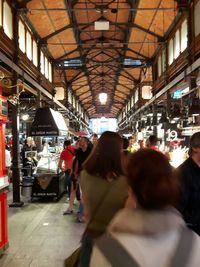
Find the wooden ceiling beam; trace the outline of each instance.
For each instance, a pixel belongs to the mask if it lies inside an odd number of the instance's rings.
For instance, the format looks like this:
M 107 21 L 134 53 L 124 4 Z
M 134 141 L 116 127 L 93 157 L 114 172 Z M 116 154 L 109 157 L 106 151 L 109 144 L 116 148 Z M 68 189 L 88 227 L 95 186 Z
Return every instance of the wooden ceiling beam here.
M 15 8 L 18 9 L 25 9 L 25 11 L 29 11 L 27 9 L 27 5 L 30 1 L 31 3 L 31 0 L 24 0 L 19 2 L 15 1 Z
M 42 38 L 41 37 L 40 43 L 41 45 L 48 44 L 47 42 L 48 40 L 49 39 L 66 30 L 70 28 L 73 28 L 73 25 L 72 24 L 68 24 L 68 25 L 61 28 L 56 31 L 55 31 L 48 35 Z
M 140 53 L 139 52 L 128 47 L 127 50 L 128 51 L 129 51 L 149 61 L 150 61 L 150 57 L 148 57 Z
M 54 62 L 56 63 L 63 59 L 65 57 L 67 57 L 75 52 L 78 52 L 78 49 L 77 48 L 73 50 L 55 59 Z
M 164 38 L 160 35 L 156 34 L 156 33 L 149 30 L 137 24 L 133 23 L 132 28 L 136 28 L 155 37 L 158 39 L 158 42 L 164 42 Z

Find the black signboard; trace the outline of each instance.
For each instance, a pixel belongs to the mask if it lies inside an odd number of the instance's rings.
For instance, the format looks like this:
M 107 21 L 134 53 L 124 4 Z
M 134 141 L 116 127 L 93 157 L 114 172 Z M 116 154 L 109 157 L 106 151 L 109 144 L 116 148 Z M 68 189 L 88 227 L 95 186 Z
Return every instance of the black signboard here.
M 60 125 L 59 120 L 64 120 L 61 114 L 57 112 L 57 113 L 51 109 L 47 107 L 43 107 L 45 108 L 41 108 L 37 109 L 35 117 L 30 129 L 30 136 L 53 136 L 66 135 L 67 131 L 66 125 L 63 125 L 62 123 L 62 128 L 58 125 Z M 57 115 L 57 119 L 56 117 Z

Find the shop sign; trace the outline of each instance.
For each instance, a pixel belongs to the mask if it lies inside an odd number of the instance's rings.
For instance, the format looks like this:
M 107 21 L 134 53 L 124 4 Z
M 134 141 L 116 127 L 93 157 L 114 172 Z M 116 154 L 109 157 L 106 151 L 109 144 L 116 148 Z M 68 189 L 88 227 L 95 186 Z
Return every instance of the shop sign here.
M 177 131 L 168 129 L 166 133 L 167 135 L 167 136 L 166 140 L 170 142 L 177 140 L 178 136 L 178 135 Z

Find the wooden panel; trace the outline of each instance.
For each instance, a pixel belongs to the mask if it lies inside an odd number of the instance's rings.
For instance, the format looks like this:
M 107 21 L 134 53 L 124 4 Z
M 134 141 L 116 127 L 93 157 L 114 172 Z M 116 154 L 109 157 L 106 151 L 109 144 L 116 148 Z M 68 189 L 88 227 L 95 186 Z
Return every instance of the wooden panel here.
M 36 11 L 32 10 L 32 11 L 28 13 L 28 17 L 31 21 L 33 25 L 34 26 L 41 37 L 44 37 L 53 32 L 69 24 L 69 19 L 68 15 L 66 11 L 61 11 L 57 12 L 53 11 Z M 64 2 L 62 1 L 52 1 L 46 0 L 42 1 L 36 0 L 32 0 L 27 5 L 28 9 L 35 9 L 56 8 L 65 8 Z

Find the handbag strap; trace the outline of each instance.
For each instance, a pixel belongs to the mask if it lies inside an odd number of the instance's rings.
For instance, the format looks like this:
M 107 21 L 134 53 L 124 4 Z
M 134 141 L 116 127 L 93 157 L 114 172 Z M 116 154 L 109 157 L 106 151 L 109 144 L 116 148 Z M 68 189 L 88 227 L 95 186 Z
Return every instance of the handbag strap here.
M 100 250 L 112 266 L 116 267 L 120 267 L 124 266 L 129 267 L 140 267 L 140 266 L 136 261 L 120 243 L 114 238 L 109 235 L 104 235 L 104 236 L 98 239 L 95 243 Z M 193 244 L 194 234 L 191 230 L 187 228 L 182 228 L 181 231 L 180 237 L 178 243 L 171 261 L 170 267 L 176 267 L 180 266 L 182 267 L 186 267 L 190 258 L 191 253 Z
M 176 266 L 186 267 L 188 262 L 190 258 L 190 256 L 194 242 L 193 243 L 194 237 L 194 232 L 189 229 L 190 228 L 184 227 L 181 230 L 180 238 L 173 257 L 172 258 L 170 267 L 178 267 Z
M 108 235 L 104 235 L 104 236 L 98 239 L 95 243 L 100 250 L 109 262 L 113 267 L 120 267 L 124 266 L 129 267 L 140 267 L 140 266 L 135 260 L 119 242 L 115 239 Z

